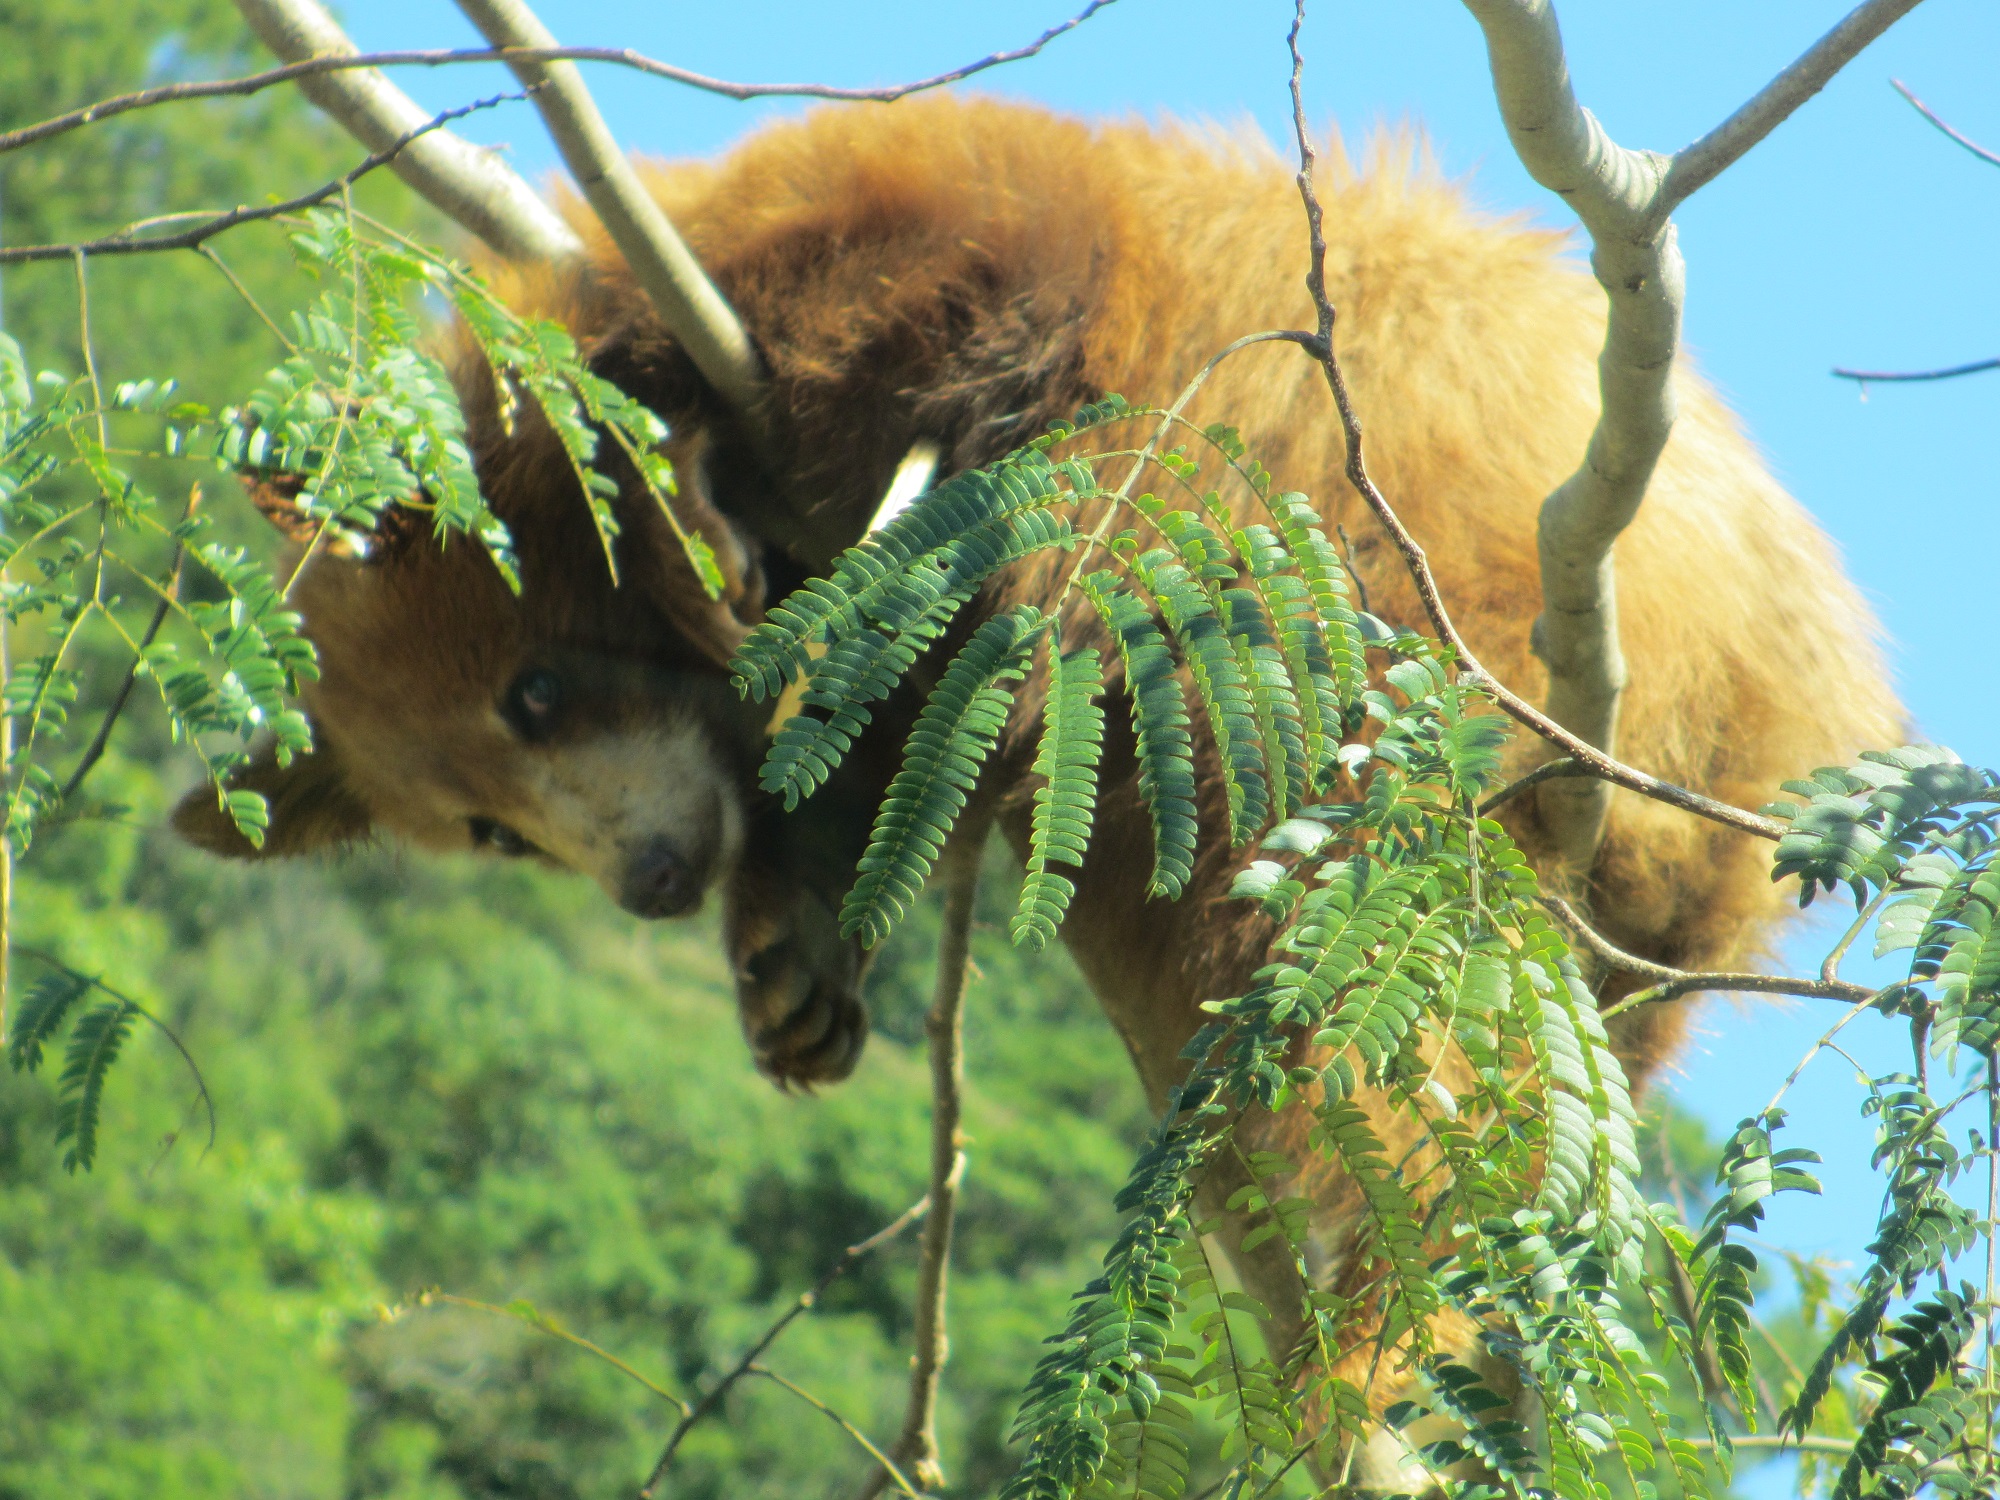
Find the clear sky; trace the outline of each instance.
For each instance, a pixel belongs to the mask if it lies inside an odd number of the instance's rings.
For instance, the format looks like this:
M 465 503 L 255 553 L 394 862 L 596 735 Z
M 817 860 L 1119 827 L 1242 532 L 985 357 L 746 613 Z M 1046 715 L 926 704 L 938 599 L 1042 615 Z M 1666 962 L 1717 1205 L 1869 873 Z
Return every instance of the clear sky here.
M 2000 372 L 1941 384 L 1871 388 L 1865 400 L 1829 367 L 1931 368 L 2000 355 L 2000 173 L 1939 134 L 1890 89 L 1895 76 L 1966 133 L 2000 149 L 2000 8 L 1980 0 L 1927 0 L 1766 142 L 1678 214 L 1688 267 L 1687 341 L 1697 361 L 1732 400 L 1781 476 L 1835 537 L 1880 614 L 1917 731 L 1982 764 L 2000 763 L 2000 512 Z M 1082 0 L 989 0 L 976 4 L 762 0 L 671 6 L 619 0 L 543 0 L 540 13 L 563 42 L 620 45 L 720 76 L 869 84 L 925 75 L 1031 39 Z M 1578 93 L 1623 144 L 1672 151 L 1714 126 L 1845 13 L 1843 0 L 1564 0 L 1560 8 Z M 1138 113 L 1255 121 L 1276 141 L 1288 138 L 1286 4 L 1278 0 L 1122 0 L 1036 58 L 984 76 L 977 86 L 1093 116 Z M 1420 122 L 1441 161 L 1483 205 L 1566 225 L 1566 213 L 1516 165 L 1495 114 L 1477 26 L 1453 0 L 1320 4 L 1305 33 L 1309 109 L 1356 141 L 1384 122 Z M 1723 1130 L 1768 1098 L 1826 1017 L 1810 1005 L 1737 1009 L 1714 1006 L 1677 1090 Z M 630 149 L 667 155 L 713 154 L 787 104 L 734 104 L 610 68 L 589 72 L 616 134 Z M 1777 1236 L 1802 1249 L 1856 1252 L 1879 1191 L 1861 1173 L 1833 1169 L 1822 1203 L 1776 1210 Z M 448 0 L 350 0 L 345 15 L 363 47 L 471 45 L 474 35 Z M 1800 1093 L 1799 1135 L 1854 1159 L 1868 1140 L 1845 1064 L 1819 1063 Z M 479 138 L 506 142 L 531 175 L 551 170 L 555 159 L 525 105 L 477 120 Z M 503 86 L 493 77 L 409 71 L 398 76 L 421 102 L 439 109 Z M 1890 1036 L 1852 1027 L 1882 1067 Z

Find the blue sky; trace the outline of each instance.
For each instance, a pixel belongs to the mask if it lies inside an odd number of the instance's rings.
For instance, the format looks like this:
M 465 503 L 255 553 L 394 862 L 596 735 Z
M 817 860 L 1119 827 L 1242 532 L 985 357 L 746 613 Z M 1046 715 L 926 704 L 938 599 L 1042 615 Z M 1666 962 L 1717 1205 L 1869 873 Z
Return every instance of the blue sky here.
M 1921 734 L 1987 765 L 2000 761 L 2000 623 L 1993 592 L 2000 575 L 2000 372 L 1944 384 L 1872 388 L 1865 399 L 1829 367 L 1932 368 L 2000 354 L 2000 292 L 1992 252 L 2000 237 L 2000 172 L 1945 139 L 1890 89 L 1896 76 L 1967 133 L 2000 148 L 2000 102 L 1990 84 L 2000 53 L 2000 8 L 1974 0 L 1928 0 L 1759 148 L 1678 214 L 1688 267 L 1687 345 L 1741 413 L 1777 471 L 1834 536 L 1884 621 L 1898 680 Z M 542 16 L 563 42 L 621 45 L 720 76 L 866 84 L 919 76 L 1025 41 L 1069 13 L 1065 0 L 989 0 L 977 5 L 875 0 L 841 5 L 762 0 L 692 6 L 543 1 Z M 1671 151 L 1706 132 L 1837 20 L 1847 7 L 1830 0 L 1569 0 L 1560 7 L 1578 93 L 1623 144 Z M 1495 115 L 1477 26 L 1450 0 L 1332 5 L 1314 5 L 1305 37 L 1309 110 L 1356 141 L 1382 123 L 1421 123 L 1446 169 L 1483 205 L 1565 225 L 1565 212 L 1516 165 Z M 980 87 L 1094 116 L 1140 113 L 1255 121 L 1276 140 L 1287 138 L 1287 5 L 1274 0 L 1122 0 L 1036 58 L 982 78 Z M 1723 1129 L 1770 1096 L 1828 1018 L 1817 1006 L 1710 1006 L 1675 1091 Z M 669 155 L 713 154 L 786 104 L 735 104 L 608 68 L 589 73 L 618 138 L 631 149 Z M 1856 1253 L 1878 1194 L 1864 1173 L 1834 1161 L 1825 1200 L 1776 1210 L 1775 1237 L 1802 1250 Z M 1846 1064 L 1823 1057 L 1795 1094 L 1797 1134 L 1834 1158 L 1865 1159 L 1868 1131 L 1852 1114 L 1858 1096 Z M 469 45 L 474 35 L 447 0 L 351 0 L 344 13 L 363 47 Z M 473 122 L 479 139 L 510 143 L 517 165 L 536 175 L 555 165 L 535 118 L 519 105 Z M 499 76 L 410 72 L 398 76 L 423 103 L 439 108 L 500 88 Z M 1880 1068 L 1898 1044 L 1874 1018 L 1848 1032 Z

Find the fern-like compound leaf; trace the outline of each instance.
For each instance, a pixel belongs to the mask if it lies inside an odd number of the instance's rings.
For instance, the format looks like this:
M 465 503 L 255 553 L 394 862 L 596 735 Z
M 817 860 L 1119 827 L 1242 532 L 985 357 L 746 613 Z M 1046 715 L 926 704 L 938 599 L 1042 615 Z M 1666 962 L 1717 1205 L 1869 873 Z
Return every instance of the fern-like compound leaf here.
M 1165 638 L 1146 607 L 1106 570 L 1079 577 L 1078 587 L 1092 603 L 1118 645 L 1131 701 L 1140 774 L 1139 785 L 1153 825 L 1156 853 L 1149 893 L 1158 896 L 1177 897 L 1192 875 L 1197 828 L 1192 740 L 1183 694 Z
M 67 968 L 46 973 L 32 985 L 12 1016 L 10 1033 L 7 1039 L 9 1060 L 16 1071 L 34 1072 L 42 1062 L 43 1050 L 65 1023 L 75 1005 L 92 987 L 90 979 Z
M 1224 623 L 1192 574 L 1165 549 L 1156 549 L 1132 559 L 1133 573 L 1155 600 L 1181 648 L 1214 739 L 1227 793 L 1232 839 L 1242 843 L 1268 819 L 1271 807 L 1262 746 L 1248 684 Z
M 948 835 L 1003 727 L 1011 700 L 1010 685 L 1024 677 L 1047 619 L 1039 611 L 1025 608 L 985 621 L 945 670 L 909 736 L 903 766 L 888 789 L 841 914 L 843 936 L 859 935 L 865 947 L 880 941 L 917 900 Z
M 104 1083 L 139 1013 L 137 1007 L 125 1001 L 106 1001 L 83 1012 L 72 1028 L 59 1081 L 55 1126 L 56 1141 L 70 1143 L 63 1163 L 68 1171 L 89 1170 L 96 1156 Z
M 1009 561 L 1058 540 L 1067 525 L 1047 520 L 1009 525 L 1069 495 L 1063 484 L 1077 477 L 1077 467 L 1056 465 L 1041 448 L 1030 445 L 980 469 L 955 474 L 921 496 L 891 522 L 839 556 L 829 576 L 811 581 L 772 610 L 741 644 L 731 670 L 739 692 L 761 699 L 773 696 L 811 664 L 808 642 L 863 628 L 877 615 L 890 633 L 899 632 Z
M 1765 811 L 1791 825 L 1774 856 L 1774 879 L 1793 874 L 1800 876 L 1802 905 L 1818 892 L 1849 884 L 1858 891 L 1887 887 L 1928 838 L 1949 834 L 1941 815 L 1972 803 L 2000 808 L 2000 777 L 1966 765 L 1943 747 L 1918 745 L 1887 752 L 1868 752 L 1849 767 L 1821 767 L 1810 779 L 1785 783 L 1790 800 L 1770 804 Z
M 1980 1303 L 1969 1285 L 1960 1292 L 1943 1290 L 1919 1303 L 1885 1334 L 1898 1347 L 1895 1352 L 1872 1362 L 1869 1369 L 1882 1386 L 1882 1396 L 1858 1438 L 1834 1489 L 1835 1500 L 1860 1500 L 1868 1477 L 1877 1479 L 1872 1494 L 1900 1500 L 1915 1493 L 1926 1477 L 1927 1463 L 1943 1456 L 1964 1424 L 1951 1397 L 1924 1405 L 1938 1381 L 1948 1379 L 1980 1321 Z M 1897 1463 L 1887 1464 L 1892 1440 L 1898 1440 Z
M 1034 772 L 1045 780 L 1036 793 L 1029 852 L 1018 904 L 1010 929 L 1014 943 L 1038 952 L 1055 936 L 1075 889 L 1071 879 L 1049 868 L 1053 862 L 1080 869 L 1089 842 L 1097 795 L 1097 774 L 1103 746 L 1104 712 L 1096 701 L 1103 688 L 1101 664 L 1096 650 L 1086 647 L 1064 655 L 1058 631 L 1052 626 L 1048 634 L 1049 667 L 1044 722 Z
M 1357 700 L 1367 681 L 1366 646 L 1358 615 L 1348 601 L 1350 590 L 1346 565 L 1324 533 L 1320 518 L 1302 493 L 1283 493 L 1270 502 L 1272 514 L 1293 565 L 1310 593 L 1313 618 L 1319 626 L 1335 685 L 1334 706 L 1342 716 Z
M 800 700 L 802 709 L 818 710 L 791 715 L 775 736 L 759 774 L 763 789 L 781 796 L 788 811 L 824 783 L 871 720 L 868 704 L 889 697 L 925 647 L 935 640 L 970 595 L 967 591 L 939 600 L 935 608 L 892 636 L 872 626 L 843 636 L 811 664 Z

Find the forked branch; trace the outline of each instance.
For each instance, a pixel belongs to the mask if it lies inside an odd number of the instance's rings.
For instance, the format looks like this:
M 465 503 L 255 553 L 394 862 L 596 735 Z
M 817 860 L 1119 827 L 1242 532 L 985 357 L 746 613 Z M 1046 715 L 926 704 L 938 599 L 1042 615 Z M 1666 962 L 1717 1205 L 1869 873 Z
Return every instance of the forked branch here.
M 683 1440 L 694 1427 L 716 1410 L 732 1388 L 749 1375 L 761 1373 L 757 1362 L 793 1322 L 812 1309 L 833 1285 L 860 1260 L 907 1231 L 929 1214 L 934 1200 L 927 1195 L 873 1235 L 846 1248 L 843 1253 L 808 1290 L 801 1294 L 759 1337 L 711 1389 L 691 1404 L 682 1402 L 682 1415 L 639 1494 L 641 1500 L 649 1500 L 665 1477 Z
M 1619 949 L 1558 895 L 1544 895 L 1541 902 L 1561 922 L 1577 945 L 1610 969 L 1652 982 L 1649 987 L 1628 995 L 1602 1013 L 1607 1018 L 1639 1006 L 1699 992 L 1732 992 L 1777 994 L 1838 1000 L 1851 1005 L 1871 999 L 1879 992 L 1866 985 L 1826 978 L 1817 979 L 1746 972 L 1704 972 L 1683 970 L 1649 961 Z
M 1326 290 L 1323 214 L 1314 183 L 1316 157 L 1305 119 L 1302 88 L 1303 58 L 1299 45 L 1305 0 L 1298 0 L 1291 32 L 1293 118 L 1301 164 L 1296 180 L 1307 215 L 1310 247 L 1306 283 L 1317 313 L 1317 333 L 1291 335 L 1321 366 L 1343 427 L 1347 454 L 1345 474 L 1391 538 L 1415 584 L 1425 614 L 1439 638 L 1453 649 L 1463 671 L 1490 691 L 1502 710 L 1569 757 L 1588 777 L 1625 788 L 1699 816 L 1775 841 L 1783 836 L 1787 825 L 1663 780 L 1622 763 L 1509 689 L 1482 666 L 1450 618 L 1423 548 L 1403 523 L 1368 472 L 1363 428 L 1337 356 L 1333 337 L 1337 315 Z
M 581 241 L 525 181 L 494 154 L 447 132 L 434 132 L 393 153 L 394 169 L 419 195 L 506 257 L 558 261 L 582 253 Z M 301 91 L 373 152 L 382 153 L 423 126 L 431 116 L 379 72 L 371 70 L 322 72 L 299 79 Z M 261 40 L 287 64 L 319 56 L 353 54 L 357 50 L 319 0 L 236 0 L 238 9 Z
M 1484 31 L 1498 104 L 1517 155 L 1536 180 L 1565 199 L 1592 237 L 1592 267 L 1609 300 L 1608 324 L 1599 364 L 1600 416 L 1579 469 L 1543 502 L 1538 532 L 1544 610 L 1535 627 L 1535 648 L 1550 672 L 1546 714 L 1592 746 L 1615 754 L 1619 704 L 1628 677 L 1619 642 L 1612 548 L 1635 516 L 1676 417 L 1672 379 L 1683 299 L 1682 264 L 1670 215 L 1675 207 L 1767 135 L 1918 0 L 1867 0 L 1723 124 L 1672 157 L 1620 147 L 1574 97 L 1552 0 L 1464 0 Z M 1541 786 L 1538 800 L 1565 862 L 1578 873 L 1589 869 L 1608 809 L 1611 787 L 1604 781 L 1569 778 Z

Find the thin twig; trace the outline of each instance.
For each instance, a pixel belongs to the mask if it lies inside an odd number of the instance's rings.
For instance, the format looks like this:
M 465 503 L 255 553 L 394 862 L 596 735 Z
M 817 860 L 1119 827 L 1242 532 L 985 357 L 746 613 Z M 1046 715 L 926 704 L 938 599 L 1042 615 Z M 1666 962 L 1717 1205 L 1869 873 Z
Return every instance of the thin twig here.
M 0 248 L 0 265 L 60 259 L 194 249 L 220 233 L 243 224 L 272 219 L 302 211 L 345 193 L 361 178 L 392 161 L 409 144 L 449 122 L 508 101 L 529 97 L 527 91 L 492 96 L 440 113 L 380 151 L 374 152 L 345 175 L 295 198 L 254 208 L 242 206 L 213 216 L 187 230 L 171 235 L 140 239 L 128 232 L 92 241 Z
M 1318 316 L 1318 334 L 1295 338 L 1320 363 L 1341 421 L 1347 449 L 1346 476 L 1384 527 L 1405 562 L 1425 612 L 1440 640 L 1452 648 L 1464 673 L 1487 689 L 1504 712 L 1544 739 L 1557 746 L 1593 776 L 1696 815 L 1776 842 L 1788 830 L 1785 824 L 1669 783 L 1618 761 L 1572 733 L 1506 687 L 1481 665 L 1451 620 L 1424 552 L 1368 473 L 1363 430 L 1334 349 L 1333 337 L 1336 315 L 1326 292 L 1323 216 L 1314 185 L 1315 156 L 1306 124 L 1301 83 L 1303 60 L 1297 43 L 1304 10 L 1301 0 L 1290 36 L 1294 66 L 1292 78 L 1293 116 L 1302 165 L 1296 179 L 1308 219 L 1311 248 L 1306 283 Z
M 874 87 L 850 87 L 804 82 L 746 83 L 716 78 L 650 58 L 633 49 L 596 46 L 506 47 L 398 50 L 313 57 L 238 78 L 170 84 L 112 97 L 12 131 L 0 132 L 0 153 L 8 152 L 134 111 L 168 103 L 250 95 L 286 82 L 338 72 L 398 66 L 436 67 L 459 64 L 502 62 L 594 62 L 615 65 L 739 101 L 770 97 L 802 97 L 853 102 L 888 102 L 955 83 L 998 66 L 1036 56 L 1052 41 L 1081 25 L 1116 0 L 1093 0 L 1079 14 L 1046 30 L 1034 41 L 919 80 Z
M 833 1421 L 875 1460 L 886 1482 L 892 1482 L 910 1500 L 923 1500 L 922 1496 L 891 1458 L 876 1445 L 856 1426 L 830 1405 L 791 1381 L 760 1364 L 749 1366 L 747 1373 L 768 1379 L 798 1397 Z
M 925 1225 L 920 1254 L 910 1392 L 904 1427 L 891 1452 L 920 1486 L 934 1490 L 945 1483 L 934 1425 L 941 1372 L 948 1357 L 947 1290 L 957 1191 L 965 1169 L 960 1130 L 963 1079 L 962 1004 L 968 968 L 970 934 L 978 884 L 978 868 L 985 841 L 978 832 L 961 831 L 944 852 L 940 874 L 944 890 L 944 914 L 938 944 L 933 1003 L 925 1021 L 932 1083 L 931 1154 L 931 1198 L 934 1208 Z M 884 1488 L 888 1477 L 878 1471 L 858 1491 L 858 1500 L 869 1500 Z
M 1620 949 L 1588 924 L 1571 905 L 1555 894 L 1543 894 L 1542 903 L 1567 928 L 1580 945 L 1609 968 L 1654 981 L 1651 987 L 1635 992 L 1602 1013 L 1605 1020 L 1642 1005 L 1676 998 L 1699 991 L 1729 991 L 1779 994 L 1839 1000 L 1850 1004 L 1874 999 L 1879 992 L 1869 986 L 1842 981 L 1742 972 L 1708 972 L 1683 970 L 1649 961 Z
M 178 542 L 175 548 L 167 585 L 139 642 L 138 649 L 102 718 L 95 734 L 60 791 L 60 803 L 66 806 L 105 753 L 112 732 L 136 685 L 145 650 L 153 644 L 178 598 L 185 555 L 185 542 Z M 183 520 L 192 515 L 200 500 L 200 485 L 191 486 L 189 501 Z
M 600 1345 L 569 1330 L 525 1303 L 504 1306 L 436 1290 L 427 1290 L 417 1298 L 420 1308 L 440 1304 L 456 1306 L 518 1321 L 544 1334 L 581 1349 L 622 1373 L 649 1391 L 678 1408 L 685 1415 L 690 1409 L 688 1403 Z
M 1946 368 L 1918 371 L 1902 371 L 1861 370 L 1844 367 L 1834 367 L 1831 372 L 1834 376 L 1862 383 L 1879 382 L 1917 382 L 1943 380 L 2000 368 L 2000 358 L 1991 358 Z
M 1956 129 L 1938 115 L 1923 102 L 1900 80 L 1891 78 L 1892 86 L 1921 114 L 1940 131 L 1982 160 L 1993 165 L 2000 166 L 2000 154 L 1985 148 Z
M 1478 806 L 1478 812 L 1481 817 L 1487 816 L 1525 792 L 1548 780 L 1563 778 L 1586 777 L 1594 774 L 1570 757 L 1562 756 L 1547 762 L 1520 777 L 1488 798 Z
M 1853 1450 L 1855 1440 L 1829 1436 L 1774 1434 L 1741 1434 L 1730 1437 L 1730 1445 L 1733 1450 L 1751 1450 L 1820 1452 L 1845 1455 Z M 1675 1441 L 1701 1451 L 1715 1451 L 1714 1440 L 1704 1437 L 1676 1437 Z
M 684 1414 L 639 1493 L 641 1500 L 651 1496 L 667 1473 L 678 1448 L 691 1429 L 717 1408 L 731 1387 L 747 1375 L 753 1365 L 797 1318 L 812 1309 L 828 1289 L 861 1259 L 899 1236 L 928 1214 L 933 1200 L 928 1194 L 876 1233 L 848 1247 L 826 1272 L 763 1332 L 732 1368 L 709 1391 L 684 1409 Z

